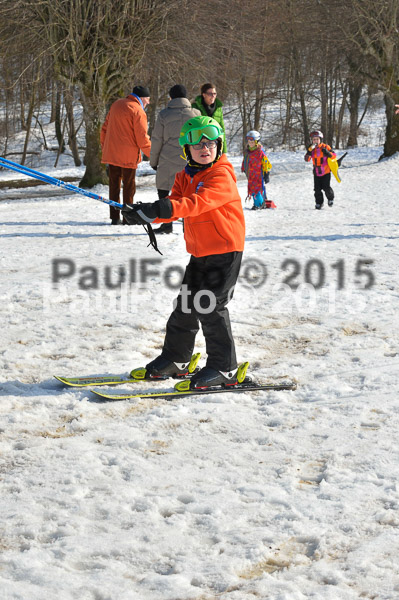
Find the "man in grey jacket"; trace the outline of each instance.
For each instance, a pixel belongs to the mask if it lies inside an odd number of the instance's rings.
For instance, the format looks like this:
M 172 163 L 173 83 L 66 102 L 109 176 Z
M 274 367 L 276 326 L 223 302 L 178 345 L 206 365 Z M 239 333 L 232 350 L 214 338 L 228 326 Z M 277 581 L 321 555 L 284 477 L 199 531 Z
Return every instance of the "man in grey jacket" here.
M 191 118 L 201 114 L 199 110 L 191 108 L 191 104 L 187 97 L 186 88 L 182 85 L 178 84 L 169 89 L 170 101 L 165 109 L 161 110 L 157 118 L 151 137 L 150 165 L 156 172 L 156 185 L 159 199 L 167 197 L 173 185 L 176 173 L 184 169 L 186 162 L 181 156 L 182 150 L 179 144 L 179 137 L 183 124 Z M 165 223 L 153 231 L 158 234 L 172 233 L 173 227 L 172 223 Z

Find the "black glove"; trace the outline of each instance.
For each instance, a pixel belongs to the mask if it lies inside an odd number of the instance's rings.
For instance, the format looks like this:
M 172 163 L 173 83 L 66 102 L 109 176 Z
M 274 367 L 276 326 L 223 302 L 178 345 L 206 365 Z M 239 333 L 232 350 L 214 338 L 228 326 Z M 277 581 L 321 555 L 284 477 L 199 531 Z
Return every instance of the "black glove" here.
M 133 205 L 123 205 L 122 214 L 128 225 L 132 225 L 139 224 L 144 225 L 152 223 L 157 218 L 169 219 L 172 215 L 173 211 L 169 198 L 164 198 L 153 203 L 137 203 Z
M 124 218 L 128 225 L 147 224 L 153 222 L 157 217 L 155 206 L 155 203 L 139 203 L 132 205 L 124 205 L 124 208 L 122 210 L 122 214 Z
M 325 148 L 323 146 L 322 151 L 325 156 L 332 158 L 330 157 L 332 157 L 332 153 Z

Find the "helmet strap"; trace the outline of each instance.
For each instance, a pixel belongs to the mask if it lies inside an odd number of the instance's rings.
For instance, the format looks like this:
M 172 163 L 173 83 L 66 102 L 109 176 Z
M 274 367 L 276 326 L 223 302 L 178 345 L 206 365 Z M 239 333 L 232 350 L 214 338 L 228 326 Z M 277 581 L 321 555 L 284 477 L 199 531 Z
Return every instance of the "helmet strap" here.
M 220 158 L 222 154 L 223 150 L 223 142 L 222 138 L 218 138 L 217 141 L 217 151 L 216 158 L 214 162 L 217 162 Z

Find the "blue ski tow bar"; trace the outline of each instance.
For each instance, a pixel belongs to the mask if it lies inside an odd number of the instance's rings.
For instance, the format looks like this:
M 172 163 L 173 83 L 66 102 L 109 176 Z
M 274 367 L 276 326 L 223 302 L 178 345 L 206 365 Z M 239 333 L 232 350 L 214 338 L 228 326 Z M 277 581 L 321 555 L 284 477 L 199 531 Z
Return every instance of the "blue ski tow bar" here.
M 11 161 L 0 156 L 0 165 L 11 170 L 28 176 L 70 191 L 102 202 L 120 209 L 122 209 L 123 205 L 114 201 L 110 200 L 81 188 L 75 186 L 30 168 Z

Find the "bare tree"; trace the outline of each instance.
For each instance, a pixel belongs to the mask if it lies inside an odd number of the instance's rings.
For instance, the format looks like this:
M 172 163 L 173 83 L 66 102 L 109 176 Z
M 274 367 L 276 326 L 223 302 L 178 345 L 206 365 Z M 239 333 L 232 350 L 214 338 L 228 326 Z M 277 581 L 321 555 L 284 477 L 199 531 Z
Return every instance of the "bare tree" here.
M 106 114 L 106 109 L 110 102 L 131 88 L 134 71 L 143 59 L 149 42 L 160 43 L 162 39 L 163 22 L 172 2 L 164 0 L 61 0 L 2 0 L 3 16 L 9 23 L 17 23 L 20 35 L 29 37 L 33 45 L 40 40 L 46 51 L 53 56 L 55 73 L 58 78 L 78 86 L 84 114 L 86 137 L 85 174 L 80 184 L 84 187 L 90 187 L 97 183 L 106 181 L 105 169 L 101 163 L 100 130 Z
M 386 111 L 387 122 L 383 157 L 390 156 L 399 150 L 399 120 L 394 118 L 394 105 L 399 103 L 399 0 L 380 0 L 376 3 L 372 0 L 338 0 L 333 3 L 323 0 L 327 10 L 333 15 L 342 14 L 343 10 L 346 18 L 337 20 L 342 37 L 350 41 L 353 51 L 363 58 L 359 65 L 358 73 L 363 77 L 363 81 L 368 81 L 377 86 L 383 92 Z

